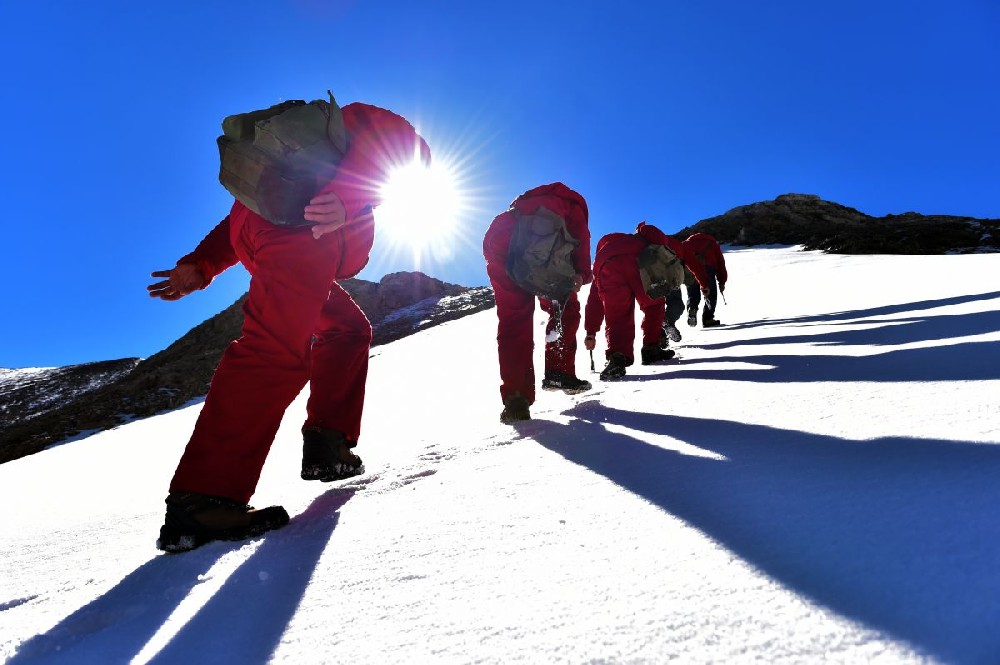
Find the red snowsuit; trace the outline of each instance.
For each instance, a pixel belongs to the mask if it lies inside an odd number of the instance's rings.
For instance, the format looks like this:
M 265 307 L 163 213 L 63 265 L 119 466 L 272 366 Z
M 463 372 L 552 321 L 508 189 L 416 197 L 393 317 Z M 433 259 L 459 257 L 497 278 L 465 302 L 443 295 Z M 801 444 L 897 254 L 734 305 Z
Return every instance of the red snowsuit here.
M 697 233 L 690 236 L 682 242 L 684 246 L 693 259 L 693 263 L 701 264 L 708 277 L 707 290 L 702 286 L 701 292 L 692 282 L 688 281 L 686 285 L 688 296 L 687 308 L 689 315 L 689 323 L 696 319 L 702 298 L 702 292 L 706 293 L 704 309 L 702 315 L 702 323 L 714 321 L 719 289 L 724 289 L 728 276 L 723 255 L 719 244 L 712 236 L 702 233 Z
M 614 233 L 602 237 L 598 243 L 593 271 L 594 280 L 585 309 L 584 329 L 588 336 L 595 336 L 605 319 L 606 357 L 615 352 L 623 354 L 630 363 L 634 362 L 635 314 L 634 309 L 637 301 L 643 313 L 642 328 L 644 345 L 655 345 L 659 343 L 663 327 L 665 298 L 651 299 L 643 288 L 638 265 L 638 254 L 650 244 L 661 244 L 673 251 L 694 274 L 700 285 L 709 282 L 703 267 L 688 254 L 682 243 L 668 236 L 654 226 L 641 222 L 634 234 Z
M 227 348 L 215 372 L 205 403 L 169 488 L 171 492 L 189 491 L 247 502 L 252 495 L 284 411 L 309 381 L 311 385 L 305 425 L 342 431 L 355 444 L 360 432 L 372 329 L 366 316 L 336 281 L 356 275 L 367 264 L 374 237 L 374 218 L 371 209 L 379 203 L 378 189 L 391 165 L 409 163 L 416 154 L 429 161 L 428 147 L 404 118 L 381 108 L 355 102 L 342 108 L 350 146 L 333 179 L 321 192 L 336 192 L 345 205 L 348 224 L 315 240 L 310 226 L 282 227 L 270 223 L 237 201 L 229 214 L 193 251 L 177 262 L 197 264 L 205 279 L 204 289 L 213 278 L 239 260 L 251 274 L 242 335 Z
M 684 240 L 683 244 L 687 252 L 706 267 L 714 270 L 719 284 L 724 287 L 728 279 L 725 261 L 720 245 L 712 236 L 704 233 L 695 233 Z
M 573 265 L 585 284 L 592 280 L 588 210 L 585 198 L 561 183 L 557 182 L 532 189 L 514 199 L 509 210 L 495 217 L 484 238 L 483 250 L 487 265 L 487 271 L 495 296 L 498 319 L 497 339 L 501 381 L 500 392 L 502 400 L 513 394 L 520 394 L 533 404 L 535 396 L 532 329 L 535 297 L 514 283 L 506 272 L 507 254 L 516 221 L 513 209 L 529 215 L 543 206 L 565 218 L 569 233 L 580 242 L 573 255 Z M 576 293 L 572 293 L 563 308 L 562 321 L 563 334 L 560 340 L 545 343 L 545 369 L 563 372 L 575 377 L 576 335 L 580 321 L 580 305 Z M 546 330 L 546 338 L 557 326 L 552 305 L 548 300 L 538 298 L 542 309 L 550 315 Z

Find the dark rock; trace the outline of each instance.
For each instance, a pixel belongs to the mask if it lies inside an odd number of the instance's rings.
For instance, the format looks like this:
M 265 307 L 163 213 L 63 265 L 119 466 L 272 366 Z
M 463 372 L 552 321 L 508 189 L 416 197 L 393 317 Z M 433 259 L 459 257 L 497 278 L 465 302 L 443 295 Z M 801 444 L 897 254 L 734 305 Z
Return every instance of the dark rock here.
M 824 200 L 814 194 L 785 194 L 771 201 L 760 202 L 735 208 L 721 215 L 701 221 L 673 235 L 682 239 L 695 232 L 709 233 L 723 244 L 744 246 L 775 245 L 801 245 L 807 249 L 846 254 L 927 254 L 993 252 L 1000 251 L 1000 220 L 938 215 L 923 215 L 913 212 L 881 217 L 872 217 L 852 208 Z

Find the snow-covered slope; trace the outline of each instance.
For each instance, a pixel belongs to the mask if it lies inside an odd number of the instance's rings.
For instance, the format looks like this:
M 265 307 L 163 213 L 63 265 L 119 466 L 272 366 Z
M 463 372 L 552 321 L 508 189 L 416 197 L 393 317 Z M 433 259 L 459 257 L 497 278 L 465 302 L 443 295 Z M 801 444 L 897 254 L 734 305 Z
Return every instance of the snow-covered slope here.
M 303 396 L 287 414 L 254 499 L 256 506 L 282 502 L 293 516 L 290 526 L 248 543 L 213 543 L 185 555 L 160 555 L 154 549 L 167 483 L 200 408 L 198 404 L 0 465 L 0 653 L 11 663 L 143 663 L 676 662 L 994 663 L 1000 660 L 1000 577 L 996 563 L 1000 542 L 1000 311 L 1000 255 L 932 256 L 839 256 L 772 248 L 727 251 L 732 278 L 718 316 L 728 325 L 710 330 L 686 328 L 673 364 L 635 368 L 620 382 L 600 383 L 582 350 L 577 371 L 595 382 L 594 391 L 575 396 L 541 392 L 531 421 L 516 428 L 499 425 L 494 310 L 469 316 L 373 350 L 361 454 L 370 473 L 352 482 L 321 486 L 297 479 Z

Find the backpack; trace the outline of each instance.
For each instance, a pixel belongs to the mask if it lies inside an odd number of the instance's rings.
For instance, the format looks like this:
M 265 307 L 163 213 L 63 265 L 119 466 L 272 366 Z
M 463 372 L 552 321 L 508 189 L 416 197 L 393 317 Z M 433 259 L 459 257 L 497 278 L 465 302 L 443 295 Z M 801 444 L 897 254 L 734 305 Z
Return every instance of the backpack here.
M 303 219 L 303 208 L 316 193 L 331 180 L 347 147 L 347 139 L 341 111 L 330 91 L 328 101 L 289 100 L 265 109 L 227 116 L 222 123 L 223 134 L 217 139 L 220 156 L 220 183 L 239 201 L 268 221 L 280 225 L 298 225 L 311 224 Z
M 544 207 L 539 207 L 534 213 L 527 214 L 514 210 L 516 221 L 508 251 L 506 270 L 513 281 L 523 289 L 537 296 L 557 302 L 564 302 L 573 291 L 576 272 L 573 262 L 573 253 L 580 242 L 570 235 L 563 217 Z
M 650 298 L 655 299 L 666 296 L 669 292 L 684 284 L 685 276 L 685 271 L 683 263 L 677 255 L 666 246 L 650 242 L 638 255 L 638 261 L 640 276 L 645 292 Z

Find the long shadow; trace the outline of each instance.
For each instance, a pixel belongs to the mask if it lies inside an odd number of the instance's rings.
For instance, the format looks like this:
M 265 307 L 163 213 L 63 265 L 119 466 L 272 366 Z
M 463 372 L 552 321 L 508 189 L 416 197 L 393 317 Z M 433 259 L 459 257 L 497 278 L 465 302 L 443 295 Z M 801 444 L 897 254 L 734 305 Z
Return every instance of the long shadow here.
M 879 322 L 881 327 L 857 330 L 837 330 L 827 333 L 812 335 L 778 335 L 771 337 L 743 340 L 714 344 L 700 344 L 699 348 L 714 350 L 743 346 L 800 343 L 819 345 L 897 345 L 921 341 L 937 341 L 990 333 L 1000 330 L 1000 310 L 954 315 L 940 315 Z
M 596 402 L 585 402 L 566 412 L 577 419 L 566 426 L 551 422 L 527 435 L 572 462 L 586 467 L 691 524 L 783 585 L 840 614 L 890 634 L 951 663 L 996 663 L 1000 652 L 1000 565 L 1000 521 L 995 518 L 1000 500 L 1000 451 L 994 446 L 942 440 L 887 438 L 862 442 L 744 423 L 609 409 Z M 726 457 L 723 461 L 681 454 L 602 427 L 602 420 L 640 431 L 666 435 Z
M 314 500 L 310 506 L 283 529 L 268 534 L 259 548 L 227 579 L 223 586 L 151 662 L 267 663 L 304 592 L 313 571 L 337 524 L 337 512 L 353 495 L 355 490 L 333 489 Z M 222 557 L 245 543 L 212 543 L 182 555 L 158 555 L 129 574 L 111 590 L 75 612 L 48 631 L 22 643 L 7 665 L 34 663 L 66 663 L 76 665 L 112 665 L 132 661 L 211 568 Z
M 829 323 L 839 321 L 847 321 L 855 319 L 890 315 L 927 310 L 946 306 L 976 302 L 1000 298 L 1000 291 L 978 294 L 973 294 L 937 299 L 896 304 L 873 308 L 843 311 L 833 313 L 776 319 L 764 319 L 755 321 L 731 324 L 727 324 L 725 328 L 737 330 L 765 326 L 799 325 L 817 323 Z
M 151 662 L 165 664 L 205 662 L 239 665 L 269 662 L 308 585 L 320 557 L 327 546 L 338 521 L 338 510 L 356 493 L 356 489 L 332 489 L 316 499 L 298 519 L 304 528 L 278 531 L 284 537 L 266 539 L 260 547 L 226 582 L 218 591 Z
M 935 347 L 896 350 L 868 356 L 821 355 L 766 355 L 718 357 L 684 361 L 679 370 L 665 374 L 664 378 L 692 378 L 710 380 L 795 383 L 829 381 L 901 382 L 994 380 L 1000 379 L 1000 341 L 971 342 Z M 761 369 L 695 369 L 699 365 L 726 362 L 759 364 Z

